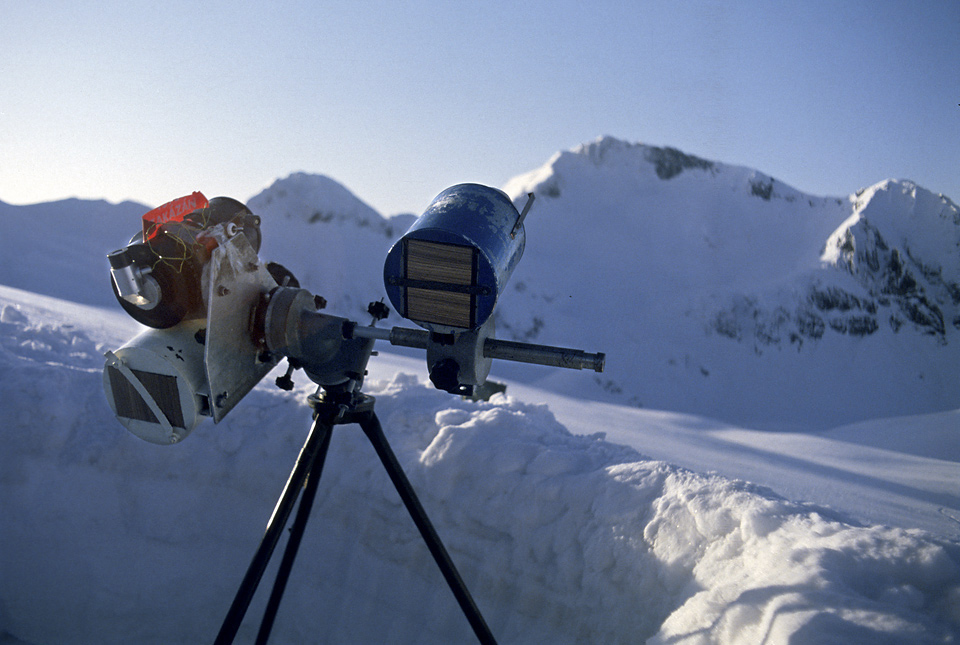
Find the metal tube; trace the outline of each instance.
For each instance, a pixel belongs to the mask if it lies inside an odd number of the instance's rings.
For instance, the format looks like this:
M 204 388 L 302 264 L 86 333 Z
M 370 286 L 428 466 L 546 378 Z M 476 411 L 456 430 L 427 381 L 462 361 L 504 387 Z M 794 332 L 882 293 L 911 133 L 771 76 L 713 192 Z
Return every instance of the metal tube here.
M 527 363 L 578 370 L 587 369 L 602 373 L 605 366 L 605 353 L 588 353 L 581 350 L 487 338 L 483 346 L 483 356 L 487 358 Z M 393 345 L 426 350 L 431 337 L 428 331 L 399 327 L 384 329 L 355 325 L 352 329 L 352 337 L 387 340 Z
M 391 330 L 390 341 L 392 345 L 421 349 L 427 349 L 430 334 L 425 330 L 419 330 L 399 327 L 395 327 Z
M 421 349 L 426 349 L 429 338 L 429 331 L 398 327 L 394 327 L 390 329 L 385 329 L 366 326 L 354 325 L 349 335 L 355 338 L 363 338 L 389 341 L 391 345 Z
M 348 327 L 348 333 L 344 334 L 349 338 L 363 338 L 379 340 L 385 340 L 389 341 L 391 338 L 391 330 L 368 326 L 362 326 L 358 324 L 354 324 Z
M 483 357 L 572 369 L 591 369 L 597 372 L 603 372 L 605 361 L 605 354 L 601 353 L 593 354 L 574 349 L 524 343 L 489 338 L 484 342 Z

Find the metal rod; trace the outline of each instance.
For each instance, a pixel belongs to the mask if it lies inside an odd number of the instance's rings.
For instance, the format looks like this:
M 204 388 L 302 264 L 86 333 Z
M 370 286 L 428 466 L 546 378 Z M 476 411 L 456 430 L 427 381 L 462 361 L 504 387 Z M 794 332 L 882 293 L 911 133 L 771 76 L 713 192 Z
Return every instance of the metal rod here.
M 265 609 L 256 641 L 256 645 L 266 645 L 290 574 L 292 570 L 317 491 L 327 453 L 329 448 L 332 432 L 326 432 L 305 483 L 296 515 L 290 529 L 290 534 L 268 603 Z
M 574 349 L 524 343 L 487 338 L 484 343 L 483 354 L 485 358 L 499 359 L 572 369 L 591 369 L 597 372 L 602 372 L 605 364 L 605 354 L 601 353 L 593 354 Z
M 517 221 L 511 231 L 511 238 L 514 238 L 521 227 L 525 218 L 529 211 L 535 199 L 535 194 L 531 192 L 532 193 L 528 193 L 528 200 L 519 216 Z
M 421 349 L 426 349 L 429 342 L 429 333 L 424 330 L 420 330 L 398 327 L 394 327 L 391 331 L 389 339 L 392 345 Z
M 412 518 L 478 639 L 482 643 L 496 643 L 495 639 L 449 555 L 388 443 L 376 414 L 372 411 L 359 418 L 358 422 L 372 444 Z
M 329 435 L 332 430 L 331 425 L 317 415 L 314 420 L 306 440 L 266 528 L 264 535 L 243 579 L 232 604 L 225 618 L 215 641 L 215 645 L 225 645 L 233 642 L 272 554 L 281 535 L 298 496 L 318 454 L 321 446 L 329 442 Z
M 589 353 L 575 349 L 487 338 L 483 347 L 483 356 L 488 358 L 536 364 L 577 370 L 586 369 L 602 372 L 605 367 L 605 353 Z M 399 327 L 388 329 L 357 326 L 353 327 L 352 336 L 388 341 L 393 345 L 425 350 L 430 342 L 430 335 L 428 331 Z
M 354 325 L 348 335 L 357 338 L 363 338 L 389 341 L 391 345 L 407 347 L 418 349 L 426 349 L 429 339 L 428 331 L 399 327 L 387 329 L 366 326 Z

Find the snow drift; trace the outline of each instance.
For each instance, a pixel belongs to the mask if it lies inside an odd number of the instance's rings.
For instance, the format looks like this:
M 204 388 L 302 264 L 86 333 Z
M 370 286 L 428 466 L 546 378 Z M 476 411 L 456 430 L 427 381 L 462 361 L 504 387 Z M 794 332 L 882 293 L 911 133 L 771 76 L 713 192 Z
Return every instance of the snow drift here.
M 786 642 L 948 642 L 960 628 L 960 547 L 917 530 L 851 524 L 831 511 L 787 501 L 766 488 L 670 466 L 604 440 L 603 435 L 572 436 L 545 407 L 502 397 L 490 403 L 471 403 L 431 389 L 415 376 L 400 373 L 369 383 L 392 444 L 495 633 L 502 642 Z M 95 309 L 64 313 L 58 302 L 4 288 L 0 301 L 0 391 L 5 409 L 0 491 L 5 517 L 0 532 L 0 626 L 8 633 L 32 643 L 183 643 L 213 639 L 305 433 L 309 416 L 300 391 L 291 394 L 259 386 L 223 425 L 204 425 L 178 447 L 158 448 L 121 431 L 102 398 L 100 373 L 104 348 L 121 341 L 125 322 Z M 274 632 L 276 642 L 469 642 L 473 637 L 363 435 L 346 427 L 336 432 L 312 520 Z M 105 318 L 113 331 L 88 330 Z M 255 623 L 240 634 L 252 639 Z

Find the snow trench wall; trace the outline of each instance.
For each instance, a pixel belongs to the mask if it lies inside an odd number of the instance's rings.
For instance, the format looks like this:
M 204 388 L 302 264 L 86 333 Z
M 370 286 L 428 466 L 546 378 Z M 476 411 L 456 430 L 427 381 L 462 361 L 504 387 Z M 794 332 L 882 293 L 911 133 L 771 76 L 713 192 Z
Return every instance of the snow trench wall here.
M 500 642 L 599 643 L 785 642 L 792 634 L 809 643 L 841 637 L 846 642 L 951 642 L 960 628 L 960 547 L 916 531 L 852 525 L 830 513 L 785 501 L 766 489 L 668 466 L 594 436 L 573 436 L 543 407 L 504 399 L 474 404 L 430 389 L 415 377 L 400 375 L 370 385 L 386 434 L 490 625 Z M 309 411 L 301 402 L 306 389 L 290 394 L 258 387 L 224 424 L 201 426 L 183 445 L 156 447 L 128 435 L 112 418 L 100 390 L 103 349 L 84 330 L 37 322 L 11 304 L 0 311 L 0 510 L 0 632 L 31 643 L 190 643 L 213 640 L 307 430 Z M 275 642 L 472 642 L 472 634 L 363 435 L 347 427 L 336 431 L 305 540 L 274 629 Z M 253 639 L 266 593 L 261 589 L 240 639 Z

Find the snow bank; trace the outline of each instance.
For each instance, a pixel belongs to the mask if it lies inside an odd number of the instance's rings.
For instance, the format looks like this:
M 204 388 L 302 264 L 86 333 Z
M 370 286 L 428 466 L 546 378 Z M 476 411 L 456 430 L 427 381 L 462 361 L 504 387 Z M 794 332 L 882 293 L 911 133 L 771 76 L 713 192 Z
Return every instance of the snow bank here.
M 435 391 L 413 376 L 400 374 L 368 383 L 387 435 L 497 638 L 505 642 L 753 643 L 758 642 L 950 642 L 960 634 L 960 546 L 919 531 L 850 524 L 825 511 L 789 502 L 765 488 L 659 463 L 597 435 L 572 436 L 545 407 L 505 398 L 475 404 Z M 307 430 L 306 386 L 291 394 L 260 386 L 221 425 L 204 424 L 183 444 L 163 448 L 137 440 L 114 421 L 101 392 L 103 332 L 92 331 L 101 314 L 92 309 L 81 321 L 6 296 L 0 303 L 0 401 L 4 449 L 0 453 L 0 631 L 33 643 L 187 643 L 213 639 Z M 470 642 L 473 636 L 362 433 L 346 426 L 336 432 L 305 541 L 274 631 L 276 642 Z M 254 605 L 241 639 L 252 639 L 265 592 Z

